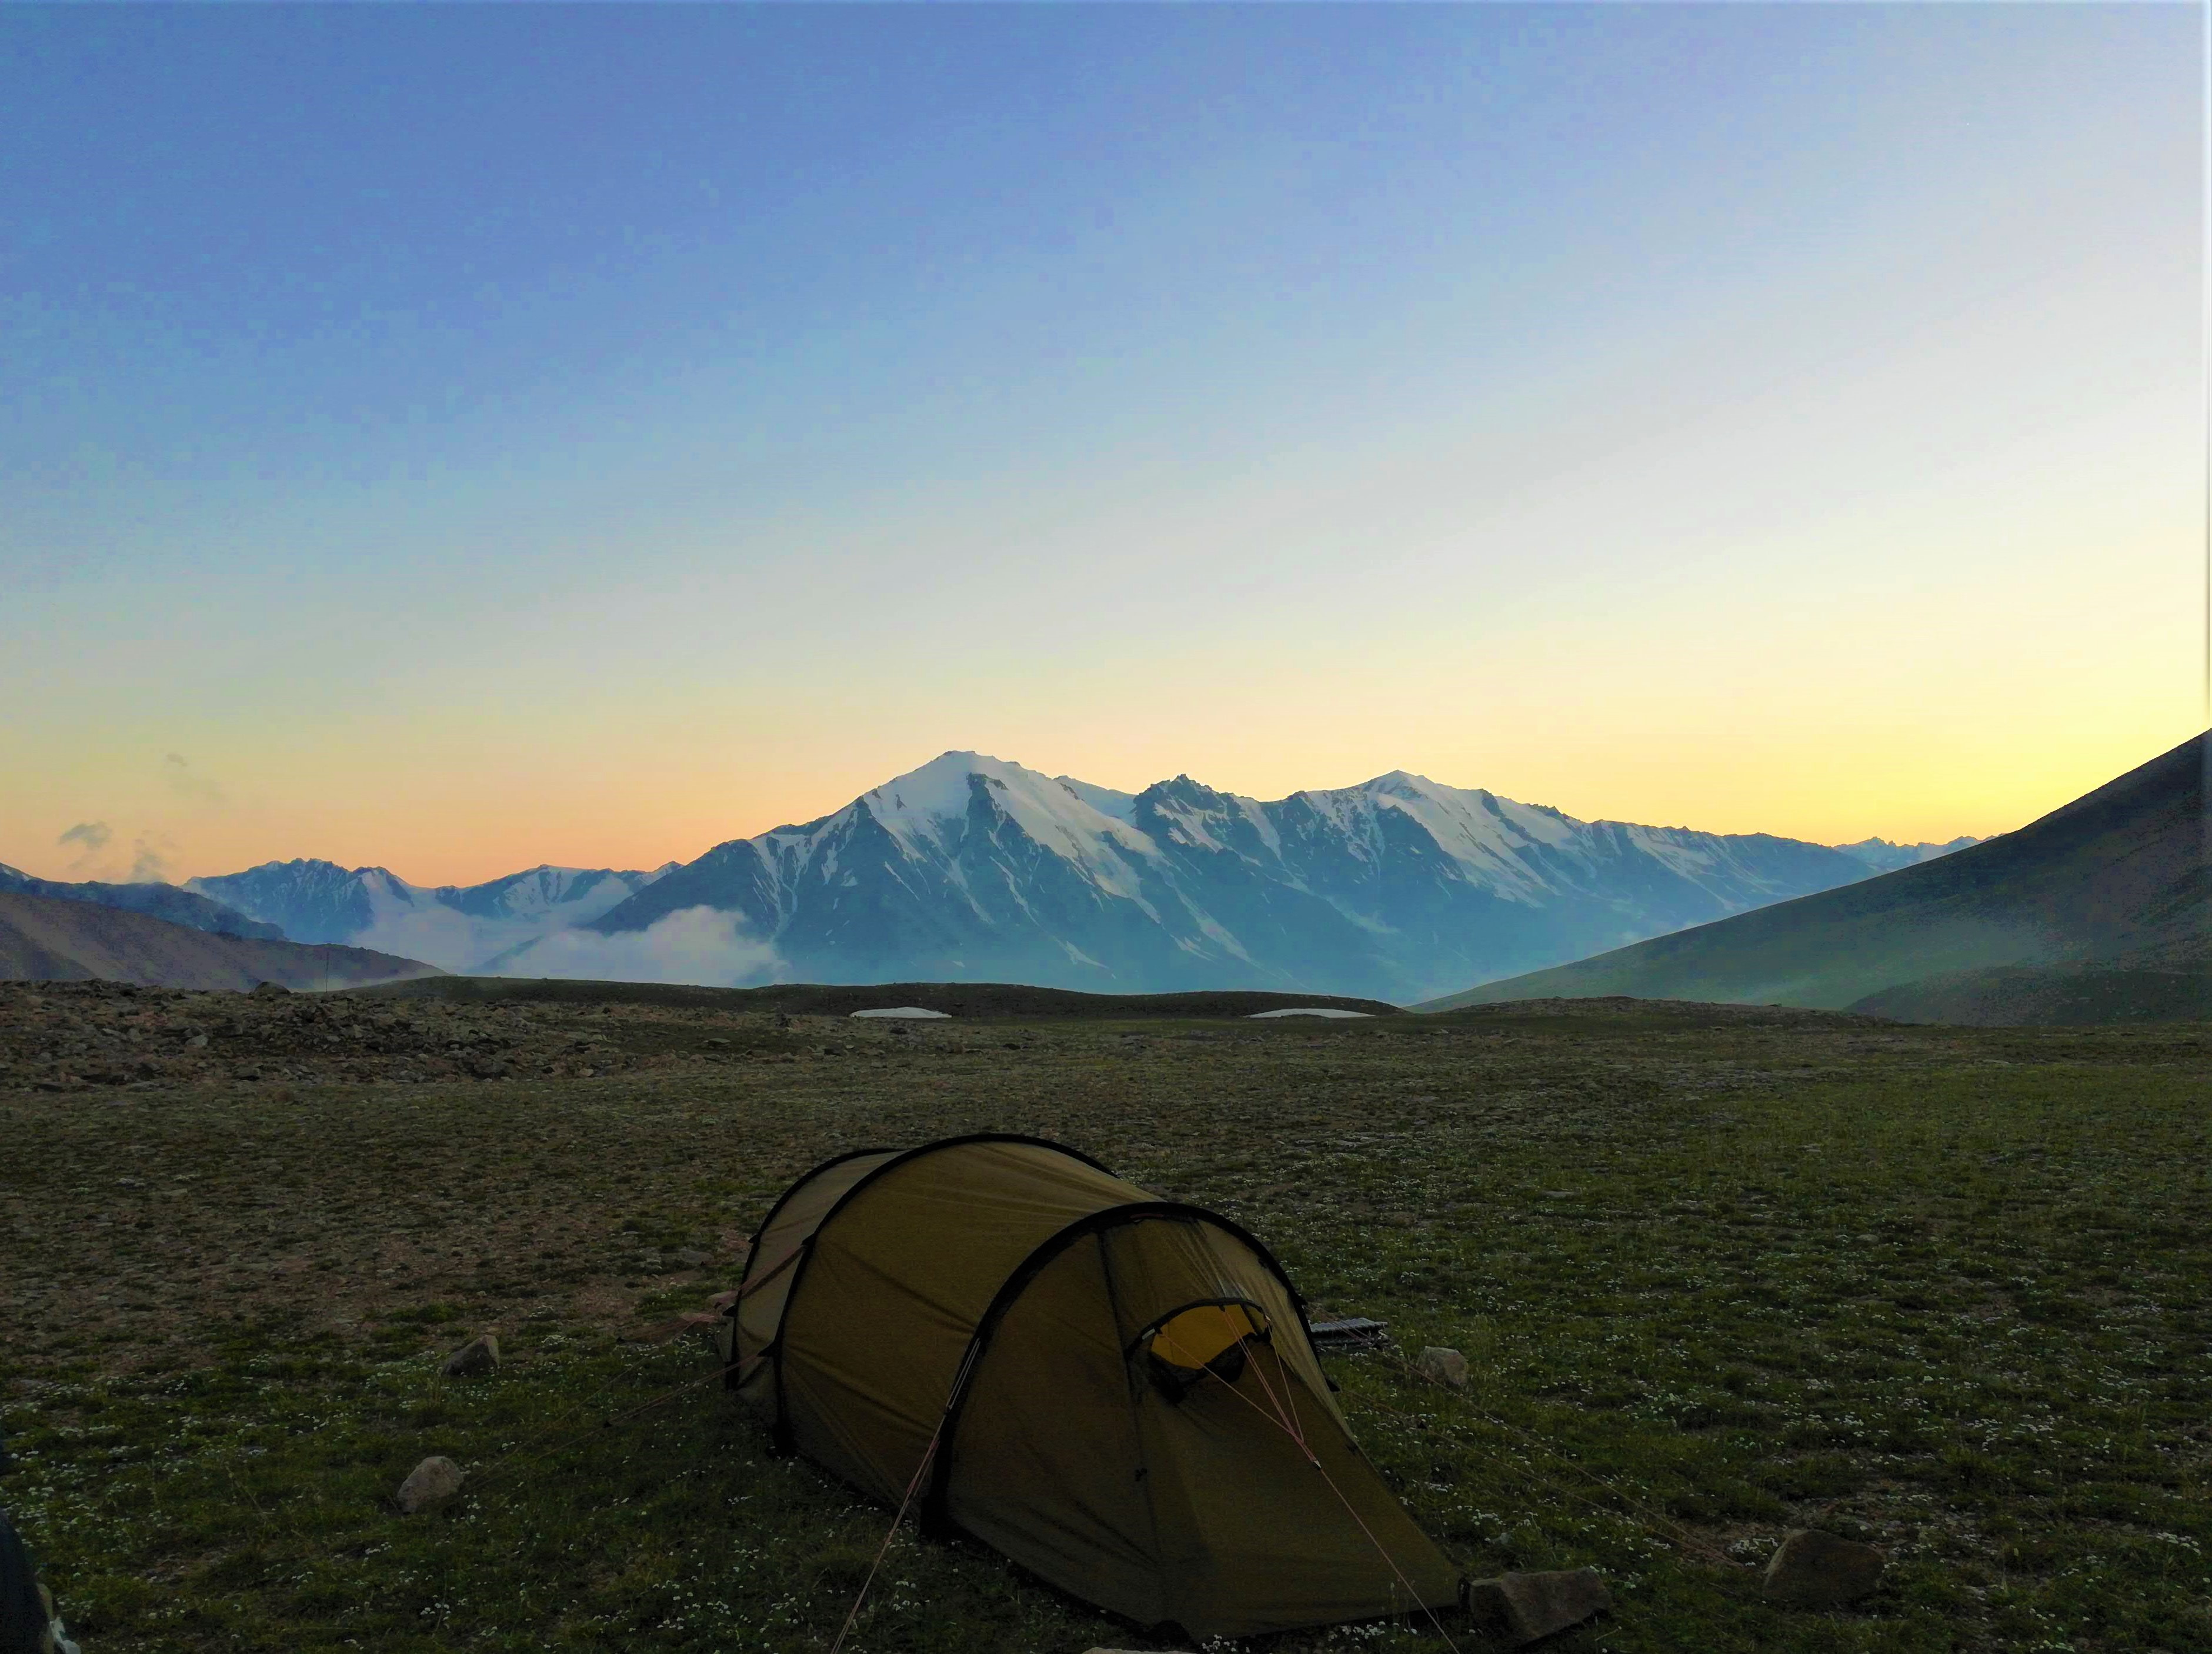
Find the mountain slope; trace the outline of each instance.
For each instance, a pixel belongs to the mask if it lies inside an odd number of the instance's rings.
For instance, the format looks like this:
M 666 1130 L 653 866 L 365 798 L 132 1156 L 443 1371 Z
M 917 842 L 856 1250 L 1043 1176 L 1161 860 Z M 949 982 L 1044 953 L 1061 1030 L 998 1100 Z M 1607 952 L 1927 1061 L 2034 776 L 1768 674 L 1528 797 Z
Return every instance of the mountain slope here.
M 2160 969 L 2124 964 L 2064 964 L 2039 966 L 1998 966 L 1917 979 L 1872 994 L 1849 1007 L 1852 1012 L 1900 1021 L 1984 1026 L 2100 1025 L 2118 1022 L 2212 1020 L 2212 968 Z
M 276 940 L 286 939 L 280 927 L 257 921 L 204 895 L 161 883 L 68 882 L 40 879 L 0 863 L 0 893 L 24 894 L 82 902 L 145 914 L 191 928 L 222 935 Z
M 1848 887 L 1790 901 L 1553 969 L 1496 981 L 1419 1006 L 1424 1010 L 1523 999 L 1611 995 L 1863 1008 L 1901 985 L 1999 967 L 2083 966 L 2189 971 L 2212 960 L 2212 879 L 2207 873 L 2205 799 L 2206 737 L 2200 735 L 2017 831 Z
M 420 958 L 448 970 L 466 970 L 544 935 L 596 918 L 647 885 L 668 868 L 648 872 L 540 867 L 472 886 L 416 887 L 381 867 L 347 869 L 319 859 L 265 863 L 237 873 L 191 879 L 185 888 L 276 927 L 292 939 L 311 943 L 341 942 Z
M 110 980 L 178 988 L 246 990 L 265 980 L 301 989 L 353 985 L 435 974 L 434 968 L 410 959 L 345 946 L 308 946 L 282 940 L 219 935 L 142 914 L 81 901 L 19 893 L 0 894 L 0 979 L 40 981 Z
M 728 916 L 785 978 L 841 983 L 890 979 L 1003 980 L 1123 994 L 1225 988 L 1300 989 L 1390 1000 L 1419 997 L 1473 975 L 1529 968 L 1867 876 L 1864 864 L 1832 848 L 1761 836 L 1723 836 L 1575 818 L 1396 771 L 1356 787 L 1301 792 L 1270 803 L 1218 792 L 1183 775 L 1126 794 L 969 752 L 950 752 L 814 821 L 723 843 L 622 903 L 582 930 L 651 944 L 657 929 L 702 909 Z M 528 946 L 500 962 L 502 970 L 538 974 Z

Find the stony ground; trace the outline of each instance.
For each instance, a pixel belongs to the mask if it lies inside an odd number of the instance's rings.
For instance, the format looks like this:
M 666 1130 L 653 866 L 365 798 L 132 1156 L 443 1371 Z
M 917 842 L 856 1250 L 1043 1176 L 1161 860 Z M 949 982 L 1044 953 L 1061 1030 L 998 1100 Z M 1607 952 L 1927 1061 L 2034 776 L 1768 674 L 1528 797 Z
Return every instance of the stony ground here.
M 1311 1298 L 1389 1321 L 1402 1349 L 1449 1344 L 1470 1358 L 1465 1393 L 1422 1386 L 1386 1354 L 1332 1359 L 1360 1438 L 1430 1531 L 1474 1572 L 1595 1565 L 1614 1585 L 1617 1612 L 1564 1645 L 1628 1650 L 2189 1650 L 2212 1646 L 2210 1029 L 1940 1031 L 1784 1012 L 1663 1013 L 1582 1005 L 1338 1025 L 958 1021 L 908 1027 L 647 1004 L 494 1005 L 0 986 L 1 1411 L 25 1466 L 0 1488 L 94 1649 L 827 1648 L 889 1523 L 801 1462 L 779 1460 L 715 1387 L 699 1345 L 625 1339 L 733 1282 L 739 1241 L 788 1179 L 831 1152 L 991 1128 L 1066 1140 L 1164 1195 L 1217 1207 L 1266 1236 Z M 1143 1639 L 1023 1581 L 985 1551 L 898 1541 L 847 1649 L 1073 1651 Z M 1858 1608 L 1812 1615 L 1761 1602 L 1753 1566 L 1795 1525 L 1874 1540 L 1893 1558 L 1882 1590 Z M 423 1454 L 447 1453 L 471 1470 L 464 1496 L 435 1515 L 398 1517 L 389 1496 Z M 1280 1649 L 1443 1647 L 1432 1633 L 1385 1626 L 1283 1639 Z M 480 1329 L 498 1333 L 507 1359 L 489 1379 L 442 1379 L 443 1353 Z
M 430 1083 L 464 1079 L 592 1078 L 731 1061 L 794 1061 L 800 1055 L 873 1049 L 898 1036 L 864 1019 L 807 1019 L 813 1043 L 791 1037 L 788 1016 L 728 1016 L 648 1004 L 447 1003 L 435 999 L 343 994 L 184 992 L 105 982 L 0 985 L 0 1087 L 69 1092 L 117 1087 L 137 1091 L 233 1084 Z

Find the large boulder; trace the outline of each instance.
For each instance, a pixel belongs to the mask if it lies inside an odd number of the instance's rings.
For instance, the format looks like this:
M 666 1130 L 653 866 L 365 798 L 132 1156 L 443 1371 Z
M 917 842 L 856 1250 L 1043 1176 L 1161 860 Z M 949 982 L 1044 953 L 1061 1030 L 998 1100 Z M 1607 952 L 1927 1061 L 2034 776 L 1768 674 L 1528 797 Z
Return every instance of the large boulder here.
M 441 1504 L 459 1492 L 466 1474 L 453 1461 L 441 1455 L 425 1458 L 411 1471 L 398 1491 L 394 1499 L 402 1513 L 410 1515 Z
M 1464 1355 L 1458 1350 L 1443 1347 L 1429 1347 L 1421 1350 L 1413 1364 L 1413 1371 L 1420 1377 L 1432 1383 L 1453 1389 L 1465 1389 L 1468 1382 L 1468 1367 Z
M 1879 1548 L 1818 1530 L 1799 1529 L 1788 1534 L 1770 1560 L 1762 1578 L 1762 1592 L 1770 1601 L 1806 1608 L 1826 1608 L 1856 1600 L 1875 1590 L 1887 1562 Z
M 1474 1619 L 1489 1635 L 1517 1648 L 1562 1632 L 1611 1608 L 1610 1593 L 1595 1569 L 1510 1573 L 1470 1584 L 1468 1606 Z
M 457 1378 L 478 1376 L 495 1371 L 500 1364 L 498 1343 L 495 1335 L 487 1334 L 479 1336 L 453 1352 L 443 1365 L 441 1371 L 446 1377 Z

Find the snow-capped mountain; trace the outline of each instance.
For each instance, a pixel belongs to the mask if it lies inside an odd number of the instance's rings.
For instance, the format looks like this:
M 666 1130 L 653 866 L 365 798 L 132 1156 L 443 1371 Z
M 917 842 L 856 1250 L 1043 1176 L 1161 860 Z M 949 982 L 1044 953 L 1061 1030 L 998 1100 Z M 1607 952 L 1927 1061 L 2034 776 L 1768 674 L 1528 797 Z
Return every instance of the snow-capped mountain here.
M 1875 873 L 1885 873 L 1940 857 L 1983 842 L 1972 836 L 1963 836 L 1944 843 L 1923 842 L 1907 845 L 1874 837 L 1835 848 L 1866 865 Z
M 1184 775 L 1127 794 L 969 752 L 950 752 L 815 821 L 726 842 L 662 877 L 571 934 L 576 946 L 598 934 L 647 957 L 656 929 L 684 925 L 692 943 L 702 909 L 726 917 L 732 938 L 744 940 L 746 976 L 825 982 L 932 979 L 1005 980 L 1118 992 L 1255 986 L 1413 1000 L 1492 976 L 1537 968 L 1869 876 L 1866 862 L 1827 847 L 1779 838 L 1595 822 L 1395 771 L 1353 788 L 1301 792 L 1270 803 L 1217 792 Z M 504 971 L 534 975 L 531 947 L 501 962 Z
M 273 926 L 294 941 L 343 943 L 421 959 L 453 970 L 465 970 L 545 935 L 598 918 L 678 864 L 648 872 L 567 868 L 543 866 L 476 885 L 424 887 L 409 884 L 383 867 L 343 868 L 323 860 L 268 862 L 234 874 L 190 879 L 185 888 Z

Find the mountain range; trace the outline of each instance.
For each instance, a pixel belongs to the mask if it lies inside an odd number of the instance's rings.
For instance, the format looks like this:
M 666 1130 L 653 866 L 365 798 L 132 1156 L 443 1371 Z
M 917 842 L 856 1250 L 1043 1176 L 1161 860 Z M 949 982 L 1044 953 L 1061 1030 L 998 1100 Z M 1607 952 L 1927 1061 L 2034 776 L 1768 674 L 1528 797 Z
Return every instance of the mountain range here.
M 0 863 L 0 894 L 31 895 L 144 914 L 189 928 L 213 934 L 258 939 L 283 939 L 284 933 L 278 926 L 255 920 L 204 895 L 159 882 L 112 883 L 100 881 L 71 882 L 40 879 Z
M 2208 858 L 2207 735 L 2199 735 L 2018 830 L 1856 885 L 1790 900 L 1563 965 L 1496 981 L 1416 1007 L 1424 1011 L 1528 999 L 1608 996 L 1769 1003 L 1858 1011 L 1908 1020 L 2058 1023 L 2212 1016 L 2212 858 Z
M 1351 788 L 1304 790 L 1270 802 L 1218 791 L 1182 775 L 1130 794 L 971 752 L 953 751 L 814 820 L 720 843 L 695 860 L 644 871 L 540 867 L 475 885 L 416 886 L 386 868 L 292 859 L 173 886 L 38 884 L 38 893 L 133 907 L 216 933 L 355 946 L 471 973 L 736 984 L 763 982 L 1007 981 L 1114 994 L 1253 988 L 1406 1000 L 1547 966 L 1939 858 L 1972 842 L 1824 846 L 1787 838 L 1595 821 L 1395 770 Z
M 453 971 L 471 969 L 536 939 L 599 917 L 678 865 L 647 872 L 542 866 L 475 885 L 415 886 L 380 866 L 347 869 L 324 860 L 268 862 L 237 873 L 189 879 L 182 890 L 269 925 L 295 943 L 344 943 L 425 960 Z
M 718 980 L 994 980 L 1118 993 L 1237 988 L 1303 990 L 1402 1001 L 1869 877 L 1867 857 L 1787 838 L 1593 821 L 1396 771 L 1350 788 L 1302 791 L 1271 802 L 1223 793 L 1182 775 L 1131 794 L 970 752 L 952 751 L 817 819 L 721 843 L 564 935 L 516 949 L 495 967 L 515 975 L 594 975 L 594 936 L 634 973 L 661 939 L 691 958 L 719 941 L 735 971 Z
M 1907 845 L 1875 837 L 1835 848 L 1866 865 L 1875 873 L 1886 873 L 1929 860 L 1982 842 L 1972 836 L 1962 836 L 1943 843 L 1923 842 Z

